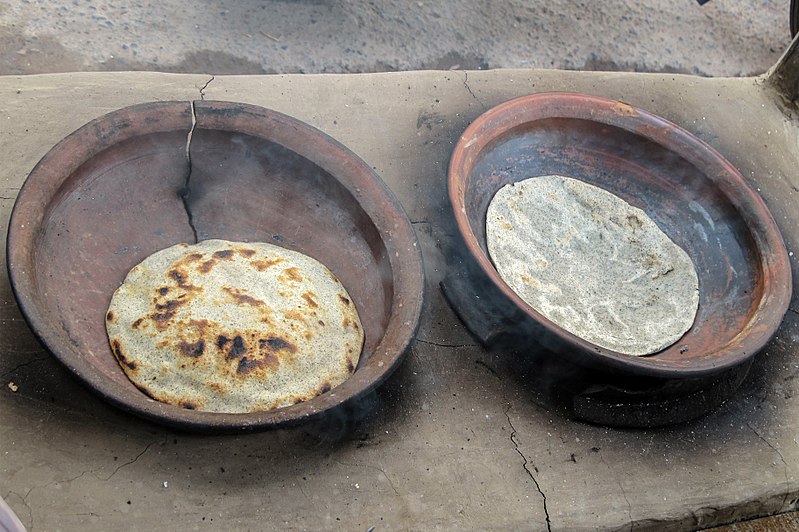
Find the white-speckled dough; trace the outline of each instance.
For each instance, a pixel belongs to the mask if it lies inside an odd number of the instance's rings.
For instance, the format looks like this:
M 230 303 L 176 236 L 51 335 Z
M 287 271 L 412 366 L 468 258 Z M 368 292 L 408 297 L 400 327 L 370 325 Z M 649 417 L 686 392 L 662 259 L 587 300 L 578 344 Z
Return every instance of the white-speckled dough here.
M 673 242 L 644 212 L 605 190 L 571 178 L 553 175 L 530 178 L 501 188 L 492 199 L 487 212 L 487 243 L 490 256 L 501 278 L 528 304 L 548 319 L 573 334 L 598 346 L 621 353 L 640 356 L 658 352 L 678 341 L 693 324 L 699 303 L 698 278 L 693 264 L 687 253 Z

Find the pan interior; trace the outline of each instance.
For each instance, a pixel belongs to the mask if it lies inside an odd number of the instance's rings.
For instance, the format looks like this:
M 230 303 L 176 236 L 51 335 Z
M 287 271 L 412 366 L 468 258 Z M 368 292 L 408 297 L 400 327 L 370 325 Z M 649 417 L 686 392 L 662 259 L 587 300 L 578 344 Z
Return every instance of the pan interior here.
M 713 356 L 716 347 L 734 339 L 750 320 L 761 299 L 763 284 L 758 250 L 744 219 L 717 184 L 678 153 L 645 137 L 615 126 L 589 120 L 572 118 L 548 118 L 527 123 L 510 130 L 487 145 L 464 179 L 464 203 L 469 225 L 483 253 L 487 255 L 486 232 L 486 211 L 491 198 L 504 185 L 536 176 L 556 174 L 574 178 L 607 190 L 643 211 L 679 246 L 691 257 L 699 276 L 700 297 L 698 314 L 693 326 L 678 343 L 653 357 L 664 362 L 683 364 L 690 357 Z

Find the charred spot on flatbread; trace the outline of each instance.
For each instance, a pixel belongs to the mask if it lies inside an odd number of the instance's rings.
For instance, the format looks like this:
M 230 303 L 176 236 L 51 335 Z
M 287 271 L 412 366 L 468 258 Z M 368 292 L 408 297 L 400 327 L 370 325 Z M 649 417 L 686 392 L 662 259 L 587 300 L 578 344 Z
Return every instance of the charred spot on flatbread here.
M 121 346 L 119 340 L 112 340 L 111 344 L 113 352 L 119 362 L 125 367 L 129 370 L 135 370 L 137 366 L 136 362 L 128 359 L 122 351 Z
M 178 347 L 179 352 L 183 355 L 188 357 L 195 358 L 199 357 L 203 355 L 205 351 L 205 340 L 203 339 L 198 340 L 198 341 L 191 343 L 183 341 L 179 342 Z

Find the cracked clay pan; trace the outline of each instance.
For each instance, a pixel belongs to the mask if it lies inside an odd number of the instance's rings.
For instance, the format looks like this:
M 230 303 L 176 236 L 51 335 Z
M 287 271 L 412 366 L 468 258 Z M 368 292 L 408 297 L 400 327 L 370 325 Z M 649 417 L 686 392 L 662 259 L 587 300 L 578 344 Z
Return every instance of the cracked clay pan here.
M 417 328 L 422 304 L 423 278 L 420 252 L 411 225 L 397 199 L 368 165 L 332 138 L 300 121 L 260 107 L 227 102 L 199 101 L 148 103 L 121 109 L 92 121 L 61 141 L 33 169 L 20 193 L 10 221 L 8 241 L 9 271 L 14 292 L 32 329 L 57 359 L 94 391 L 118 407 L 163 424 L 201 432 L 236 432 L 300 423 L 347 405 L 382 383 L 398 365 Z M 245 414 L 216 414 L 179 408 L 150 399 L 128 380 L 110 350 L 103 320 L 110 298 L 131 267 L 156 251 L 178 243 L 210 239 L 272 243 L 312 256 L 327 266 L 347 288 L 360 313 L 365 334 L 364 349 L 354 375 L 335 389 L 306 402 L 276 410 Z

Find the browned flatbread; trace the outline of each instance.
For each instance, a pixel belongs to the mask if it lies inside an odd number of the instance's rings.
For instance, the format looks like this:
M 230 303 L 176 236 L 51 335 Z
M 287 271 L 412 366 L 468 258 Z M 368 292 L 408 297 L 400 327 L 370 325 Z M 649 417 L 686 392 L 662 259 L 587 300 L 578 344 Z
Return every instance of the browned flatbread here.
M 324 265 L 306 255 L 265 243 L 238 243 L 208 239 L 195 245 L 179 244 L 153 254 L 132 269 L 113 296 L 105 321 L 112 350 L 130 380 L 144 393 L 160 401 L 186 408 L 214 412 L 238 413 L 264 411 L 305 401 L 329 390 L 346 380 L 357 366 L 365 336 L 355 306 L 344 287 Z

